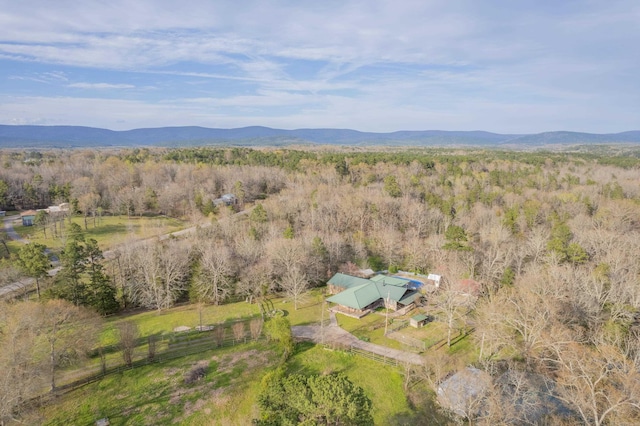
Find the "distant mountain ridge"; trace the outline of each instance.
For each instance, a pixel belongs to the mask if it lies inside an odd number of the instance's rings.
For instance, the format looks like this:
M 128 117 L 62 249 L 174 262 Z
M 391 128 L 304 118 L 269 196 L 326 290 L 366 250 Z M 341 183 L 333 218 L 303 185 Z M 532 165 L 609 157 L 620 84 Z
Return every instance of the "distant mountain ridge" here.
M 443 131 L 437 130 L 415 131 L 399 131 L 386 133 L 363 132 L 347 129 L 305 129 L 287 130 L 256 126 L 228 129 L 199 127 L 195 126 L 148 128 L 119 131 L 91 127 L 73 126 L 0 125 L 0 147 L 11 148 L 61 147 L 97 147 L 190 146 L 231 144 L 250 145 L 282 145 L 302 143 L 345 145 L 395 145 L 440 146 L 458 145 L 463 146 L 528 146 L 619 143 L 640 143 L 640 130 L 609 134 L 597 134 L 562 131 L 547 132 L 535 134 L 501 134 L 482 131 Z

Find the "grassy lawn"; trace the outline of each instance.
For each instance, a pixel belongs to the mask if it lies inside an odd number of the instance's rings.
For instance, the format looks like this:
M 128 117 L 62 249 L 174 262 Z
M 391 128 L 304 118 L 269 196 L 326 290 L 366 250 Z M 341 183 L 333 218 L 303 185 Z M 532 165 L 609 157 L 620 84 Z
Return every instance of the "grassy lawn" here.
M 479 352 L 479 347 L 475 343 L 472 335 L 459 335 L 454 332 L 452 336 L 452 346 L 448 349 L 448 353 L 454 357 L 463 360 L 467 365 L 478 360 Z
M 375 312 L 359 319 L 353 318 L 338 313 L 336 316 L 339 326 L 353 334 L 357 337 L 378 345 L 384 346 L 396 349 L 403 349 L 401 343 L 393 339 L 384 336 L 385 326 L 385 316 Z
M 233 424 L 250 424 L 250 419 L 257 415 L 255 404 L 255 394 L 265 367 L 273 364 L 278 357 L 262 343 L 252 343 L 231 348 L 210 351 L 159 364 L 142 367 L 107 377 L 100 381 L 86 386 L 59 398 L 54 405 L 47 406 L 38 413 L 40 419 L 29 419 L 35 423 L 49 425 L 94 424 L 97 419 L 108 417 L 111 425 L 142 424 L 164 425 L 169 424 L 225 424 L 214 420 L 226 417 Z M 190 385 L 184 379 L 196 363 L 206 366 L 206 375 Z
M 290 373 L 313 374 L 324 374 L 340 372 L 345 374 L 356 384 L 362 387 L 367 395 L 373 401 L 373 413 L 375 424 L 380 425 L 388 424 L 393 416 L 411 411 L 406 399 L 403 389 L 403 376 L 397 368 L 391 367 L 366 358 L 338 351 L 333 351 L 308 343 L 298 344 L 298 349 L 296 353 L 288 363 L 288 369 Z
M 24 244 L 21 243 L 16 241 L 10 240 L 6 242 L 7 246 L 9 250 L 10 255 L 17 255 L 17 254 L 20 249 Z M 0 247 L 2 251 L 2 255 L 6 254 L 5 253 L 4 247 Z
M 160 364 L 142 367 L 111 376 L 72 392 L 57 399 L 55 405 L 47 406 L 26 420 L 34 423 L 51 425 L 92 424 L 98 419 L 108 417 L 112 425 L 142 424 L 237 425 L 250 424 L 259 414 L 256 402 L 262 378 L 266 371 L 277 364 L 278 356 L 266 343 L 252 343 L 235 347 L 209 351 Z M 412 413 L 403 390 L 403 379 L 398 369 L 379 364 L 371 360 L 337 351 L 330 351 L 308 343 L 302 343 L 287 364 L 289 373 L 320 374 L 342 372 L 362 388 L 373 402 L 373 413 L 375 424 L 389 424 L 391 418 Z M 205 376 L 192 384 L 186 384 L 184 378 L 197 362 L 208 366 Z
M 306 293 L 302 298 L 298 300 L 298 310 L 295 309 L 293 301 L 285 298 L 275 298 L 271 299 L 274 308 L 279 309 L 284 311 L 287 318 L 292 325 L 307 325 L 321 322 L 322 316 L 322 312 L 324 295 L 326 290 L 324 286 L 320 288 L 315 288 Z M 328 319 L 329 315 L 326 310 L 324 314 L 324 320 Z
M 105 216 L 97 220 L 95 228 L 92 220 L 88 220 L 88 229 L 84 229 L 84 217 L 73 217 L 72 221 L 80 225 L 85 233 L 85 238 L 93 238 L 98 242 L 101 249 L 106 250 L 124 242 L 132 237 L 136 239 L 153 237 L 179 230 L 184 228 L 184 222 L 177 219 L 164 217 L 134 217 L 128 218 L 124 216 Z M 54 238 L 48 229 L 46 239 L 41 229 L 37 226 L 27 227 L 22 226 L 19 221 L 14 226 L 15 231 L 22 237 L 32 242 L 37 242 L 55 250 L 62 248 L 62 239 Z M 69 224 L 65 220 L 65 225 Z
M 140 336 L 146 336 L 154 334 L 165 334 L 173 332 L 174 328 L 181 326 L 195 327 L 200 325 L 200 317 L 203 325 L 211 325 L 233 320 L 260 315 L 260 307 L 258 303 L 249 303 L 242 301 L 217 306 L 213 305 L 205 305 L 200 307 L 196 304 L 190 304 L 161 311 L 147 311 L 115 316 L 108 318 L 100 340 L 103 345 L 108 345 L 117 343 L 116 331 L 117 323 L 124 321 L 134 321 L 138 326 Z M 282 310 L 292 325 L 300 325 L 316 323 L 320 322 L 322 315 L 322 304 L 324 289 L 320 288 L 309 291 L 298 304 L 298 310 L 294 309 L 293 302 L 283 298 L 271 298 L 274 308 Z M 326 320 L 329 313 L 325 313 Z
M 385 321 L 385 317 L 374 312 L 359 319 L 354 318 L 338 313 L 336 316 L 339 326 L 345 330 L 357 336 L 365 336 L 376 328 L 384 328 Z
M 432 321 L 420 328 L 406 327 L 398 331 L 402 335 L 423 341 L 426 347 L 428 348 L 446 338 L 447 334 L 447 325 L 438 321 Z
M 136 323 L 141 337 L 163 334 L 167 335 L 172 334 L 175 327 L 184 326 L 194 328 L 200 324 L 200 316 L 204 325 L 212 325 L 243 318 L 252 317 L 260 315 L 260 309 L 257 303 L 236 302 L 218 306 L 190 304 L 169 309 L 161 312 L 153 311 L 147 311 L 115 316 L 107 318 L 103 331 L 100 336 L 100 344 L 104 346 L 118 344 L 117 327 L 118 323 L 125 321 L 132 321 Z M 316 323 L 321 320 L 324 289 L 313 289 L 299 304 L 297 311 L 293 309 L 293 303 L 282 298 L 271 299 L 275 308 L 283 310 L 292 325 L 298 325 Z M 120 352 L 106 354 L 107 366 L 121 365 L 122 361 Z M 135 349 L 134 359 L 145 358 L 147 349 L 145 345 Z M 99 359 L 95 358 L 87 361 L 84 367 L 99 370 Z M 158 342 L 157 351 L 165 349 L 166 342 Z M 324 318 L 329 318 L 327 313 Z
M 103 332 L 100 338 L 101 345 L 109 345 L 117 343 L 117 323 L 124 321 L 132 321 L 138 324 L 139 336 L 148 336 L 154 334 L 165 334 L 173 332 L 174 328 L 180 326 L 197 327 L 200 323 L 200 314 L 202 314 L 202 325 L 208 325 L 221 323 L 226 321 L 260 315 L 259 305 L 242 302 L 237 302 L 218 306 L 212 305 L 204 305 L 200 311 L 198 304 L 191 304 L 168 309 L 160 312 L 156 311 L 147 311 L 140 313 L 125 315 L 120 315 L 108 318 Z

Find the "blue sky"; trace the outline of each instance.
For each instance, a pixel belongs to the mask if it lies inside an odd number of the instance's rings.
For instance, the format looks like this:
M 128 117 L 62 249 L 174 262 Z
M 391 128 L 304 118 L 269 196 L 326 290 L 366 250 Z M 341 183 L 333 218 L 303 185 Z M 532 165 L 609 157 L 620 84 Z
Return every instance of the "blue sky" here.
M 543 0 L 406 0 L 240 1 L 212 0 L 58 1 L 0 0 L 0 124 L 82 125 L 117 129 L 188 125 L 227 128 L 257 125 L 289 129 L 330 127 L 382 132 L 400 130 L 484 130 L 506 133 L 528 133 L 563 130 L 603 133 L 640 129 L 640 2 L 636 0 L 553 1 Z

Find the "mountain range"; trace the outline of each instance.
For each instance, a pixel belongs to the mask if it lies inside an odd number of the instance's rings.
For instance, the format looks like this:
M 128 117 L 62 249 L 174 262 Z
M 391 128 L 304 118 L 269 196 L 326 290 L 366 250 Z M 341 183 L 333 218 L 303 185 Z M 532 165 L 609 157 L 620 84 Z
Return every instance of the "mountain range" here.
M 414 131 L 399 131 L 387 133 L 362 132 L 348 129 L 307 129 L 287 130 L 256 126 L 230 129 L 210 128 L 192 126 L 176 127 L 147 128 L 119 131 L 89 127 L 71 126 L 0 125 L 0 147 L 13 148 L 121 147 L 166 146 L 170 147 L 214 145 L 285 145 L 309 143 L 314 144 L 349 145 L 459 146 L 502 146 L 506 147 L 558 145 L 629 143 L 634 144 L 640 143 L 640 130 L 611 134 L 602 134 L 556 131 L 533 134 L 501 134 L 482 131 L 444 131 L 436 130 Z

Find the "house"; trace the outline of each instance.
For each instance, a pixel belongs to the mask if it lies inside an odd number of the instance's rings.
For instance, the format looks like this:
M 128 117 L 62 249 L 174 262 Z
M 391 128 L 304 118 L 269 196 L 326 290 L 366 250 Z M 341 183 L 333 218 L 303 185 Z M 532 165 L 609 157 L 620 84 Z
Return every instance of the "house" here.
M 218 198 L 213 200 L 214 205 L 217 206 L 223 205 L 228 206 L 237 205 L 238 201 L 237 197 L 233 194 L 225 194 Z
M 467 367 L 442 382 L 437 389 L 437 399 L 441 406 L 465 418 L 474 418 L 486 411 L 486 396 L 492 382 L 491 376 L 487 373 L 474 367 Z
M 472 279 L 463 279 L 459 281 L 459 282 L 456 288 L 461 294 L 469 296 L 473 296 L 475 297 L 479 296 L 482 290 L 482 285 L 478 282 Z
M 22 225 L 25 226 L 33 226 L 35 222 L 36 212 L 35 210 L 29 210 L 25 211 L 20 214 L 22 221 Z
M 69 203 L 63 203 L 54 206 L 50 206 L 46 209 L 45 210 L 46 212 L 51 214 L 68 212 L 69 210 Z
M 418 292 L 410 288 L 410 281 L 401 278 L 378 275 L 368 279 L 337 273 L 328 282 L 328 291 L 334 295 L 326 300 L 337 305 L 336 310 L 344 314 L 359 318 L 379 307 L 385 307 L 396 311 L 405 312 L 413 308 L 416 300 L 419 296 Z
M 556 383 L 545 377 L 524 371 L 508 370 L 500 376 L 493 378 L 486 372 L 473 367 L 468 367 L 443 380 L 437 390 L 437 399 L 442 407 L 464 418 L 474 418 L 487 414 L 490 408 L 489 392 L 492 392 L 493 403 L 498 403 L 504 408 L 505 420 L 504 424 L 546 424 L 545 417 L 549 415 L 554 415 L 569 419 L 574 413 L 559 399 L 555 390 Z

